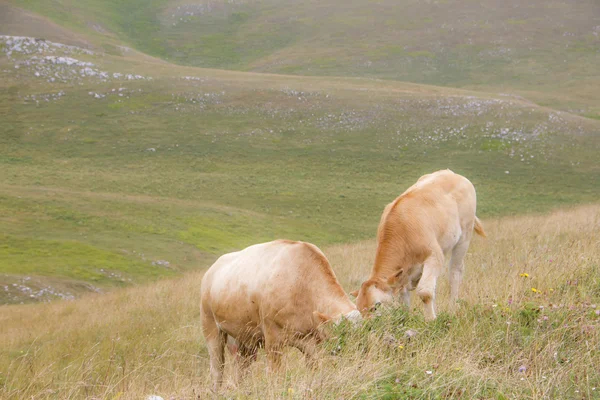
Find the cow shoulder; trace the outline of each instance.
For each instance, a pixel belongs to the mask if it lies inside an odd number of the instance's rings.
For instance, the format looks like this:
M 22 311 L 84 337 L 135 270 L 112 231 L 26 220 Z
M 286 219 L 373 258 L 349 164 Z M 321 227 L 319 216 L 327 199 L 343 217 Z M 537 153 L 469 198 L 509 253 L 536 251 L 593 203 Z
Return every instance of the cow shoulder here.
M 319 279 L 320 286 L 326 288 L 327 292 L 334 295 L 346 297 L 344 290 L 339 283 L 335 274 L 328 260 L 323 252 L 318 247 L 313 244 L 305 242 L 299 242 L 302 253 L 306 262 L 305 266 L 309 271 L 310 277 Z

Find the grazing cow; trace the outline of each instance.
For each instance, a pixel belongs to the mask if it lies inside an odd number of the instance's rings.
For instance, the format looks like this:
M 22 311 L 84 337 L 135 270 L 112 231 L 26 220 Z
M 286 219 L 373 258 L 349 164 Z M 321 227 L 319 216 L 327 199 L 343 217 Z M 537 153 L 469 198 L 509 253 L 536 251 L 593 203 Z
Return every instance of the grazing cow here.
M 281 240 L 270 242 L 251 246 L 241 251 L 223 255 L 213 264 L 203 277 L 201 285 L 201 309 L 202 327 L 209 353 L 212 379 L 216 393 L 221 383 L 224 365 L 224 348 L 226 344 L 242 361 L 241 367 L 245 369 L 255 358 L 259 347 L 265 347 L 270 368 L 274 369 L 279 366 L 282 347 L 287 346 L 297 347 L 310 360 L 315 350 L 315 345 L 324 339 L 324 332 L 320 324 L 329 320 L 339 321 L 343 316 L 356 323 L 362 316 L 340 285 L 327 259 L 320 249 L 310 243 Z
M 442 170 L 423 176 L 401 195 L 385 207 L 378 227 L 376 256 L 371 275 L 353 295 L 357 297 L 357 307 L 364 315 L 383 303 L 392 301 L 395 294 L 402 290 L 405 303 L 409 305 L 410 297 L 408 291 L 416 289 L 419 296 L 425 305 L 425 317 L 429 320 L 435 319 L 434 299 L 437 279 L 445 263 L 445 254 L 451 251 L 450 272 L 451 300 L 454 308 L 464 268 L 463 260 L 472 237 L 473 230 L 485 238 L 483 227 L 476 215 L 476 193 L 473 185 L 468 179 L 449 170 Z

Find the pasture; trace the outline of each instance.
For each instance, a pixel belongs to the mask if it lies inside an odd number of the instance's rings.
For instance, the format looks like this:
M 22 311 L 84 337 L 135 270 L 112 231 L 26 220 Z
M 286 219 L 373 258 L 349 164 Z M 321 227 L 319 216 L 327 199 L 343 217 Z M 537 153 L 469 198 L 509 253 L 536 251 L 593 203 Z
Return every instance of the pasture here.
M 476 398 L 488 399 L 600 398 L 600 206 L 599 38 L 598 5 L 594 0 L 506 1 L 328 1 L 300 3 L 287 0 L 146 1 L 0 0 L 0 399 L 139 399 L 154 393 L 168 399 L 201 399 L 209 397 L 208 357 L 199 326 L 199 285 L 203 272 L 220 254 L 278 238 L 309 241 L 323 249 L 346 292 L 357 289 L 372 267 L 376 229 L 383 207 L 424 174 L 447 167 L 471 180 L 477 191 L 477 214 L 483 221 L 489 239 L 474 238 L 468 253 L 459 312 L 448 314 L 448 276 L 441 276 L 437 299 L 439 318 L 426 324 L 418 298 L 411 309 L 393 306 L 355 330 L 345 325 L 331 328 L 331 339 L 321 347 L 318 368 L 308 369 L 298 351 L 287 351 L 283 370 L 268 375 L 262 353 L 244 380 L 236 380 L 227 365 L 224 398 L 315 399 Z
M 235 381 L 230 364 L 226 369 L 225 398 L 355 399 L 408 398 L 484 398 L 489 399 L 598 398 L 600 358 L 600 252 L 597 233 L 600 228 L 600 206 L 586 206 L 534 217 L 508 217 L 484 220 L 489 239 L 475 238 L 468 254 L 459 310 L 455 316 L 444 313 L 449 295 L 447 276 L 441 276 L 438 299 L 441 315 L 432 323 L 424 323 L 420 301 L 413 301 L 414 309 L 409 312 L 399 307 L 383 311 L 356 331 L 344 325 L 332 330 L 331 339 L 321 348 L 319 366 L 313 370 L 307 368 L 299 352 L 289 349 L 284 358 L 284 370 L 268 376 L 263 352 L 244 380 Z M 5 306 L 1 309 L 0 366 L 3 398 L 100 398 L 138 399 L 151 394 L 178 399 L 208 398 L 210 383 L 208 360 L 199 325 L 199 284 L 202 272 L 191 272 L 182 277 L 102 295 L 92 293 L 74 302 L 59 301 L 48 304 Z M 375 251 L 373 240 L 355 244 L 332 246 L 324 250 L 346 291 L 354 289 L 369 272 Z
M 98 1 L 94 0 L 3 0 L 10 4 L 34 12 L 72 31 L 77 41 L 85 40 L 110 54 L 121 54 L 125 46 L 176 64 L 208 68 L 312 76 L 343 76 L 375 78 L 521 95 L 540 104 L 581 115 L 598 118 L 600 111 L 597 101 L 600 22 L 600 5 L 594 0 L 532 0 L 526 3 L 518 0 L 444 0 L 440 1 L 388 0 L 369 2 L 358 0 L 325 0 L 300 3 L 289 0 L 151 0 Z
M 282 237 L 311 241 L 321 246 L 373 238 L 382 208 L 423 174 L 447 167 L 470 178 L 478 191 L 478 214 L 484 217 L 547 211 L 559 206 L 595 202 L 600 194 L 600 175 L 597 161 L 600 121 L 548 109 L 515 97 L 398 82 L 362 79 L 280 76 L 182 67 L 138 57 L 120 57 L 57 44 L 4 37 L 2 41 L 0 105 L 4 111 L 0 155 L 2 239 L 0 270 L 5 284 L 0 296 L 4 304 L 37 301 L 141 283 L 206 266 L 220 254 L 255 243 Z

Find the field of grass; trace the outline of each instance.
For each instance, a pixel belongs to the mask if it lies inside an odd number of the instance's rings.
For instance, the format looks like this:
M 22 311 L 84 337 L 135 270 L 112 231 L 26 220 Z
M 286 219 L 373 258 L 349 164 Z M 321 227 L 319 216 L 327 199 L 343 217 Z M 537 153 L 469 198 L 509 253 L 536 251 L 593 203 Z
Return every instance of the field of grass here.
M 207 266 L 218 254 L 279 237 L 307 240 L 322 245 L 353 242 L 373 237 L 382 207 L 425 173 L 447 167 L 470 178 L 478 190 L 479 215 L 488 216 L 542 212 L 564 205 L 596 202 L 600 194 L 599 121 L 548 109 L 514 97 L 398 82 L 347 78 L 294 77 L 181 67 L 135 56 L 129 58 L 6 37 L 2 40 L 0 108 L 4 115 L 0 122 L 0 219 L 3 228 L 0 246 L 0 299 L 4 304 L 52 299 L 55 292 L 70 297 L 84 290 L 102 291 Z M 56 278 L 64 279 L 59 285 L 77 289 L 58 291 Z M 44 278 L 55 278 L 54 284 L 43 286 Z
M 86 0 L 14 0 L 8 3 L 49 17 L 52 21 L 88 36 L 90 42 L 110 53 L 120 54 L 119 41 L 148 54 L 180 64 L 203 67 L 290 74 L 367 77 L 521 94 L 538 103 L 589 116 L 600 116 L 596 93 L 600 85 L 596 66 L 600 64 L 600 5 L 595 0 L 535 0 L 524 3 L 518 0 L 450 0 L 444 1 L 384 0 L 373 2 L 358 0 L 333 0 L 302 2 L 287 0 L 202 0 L 136 0 L 114 1 Z
M 223 398 L 356 399 L 433 398 L 540 399 L 561 398 L 600 399 L 600 352 L 600 248 L 598 240 L 600 206 L 586 206 L 533 217 L 508 217 L 484 220 L 489 239 L 475 238 L 466 259 L 466 276 L 462 287 L 460 308 L 456 315 L 447 314 L 449 290 L 445 275 L 440 280 L 438 302 L 441 313 L 434 323 L 424 323 L 420 302 L 415 298 L 413 309 L 390 308 L 355 330 L 347 326 L 331 327 L 330 340 L 321 348 L 318 368 L 309 370 L 297 350 L 287 350 L 282 371 L 267 375 L 263 353 L 243 380 L 235 380 L 229 356 Z M 0 313 L 0 396 L 7 399 L 94 398 L 139 399 L 151 394 L 180 399 L 209 398 L 208 357 L 199 326 L 199 272 L 190 272 L 183 277 L 101 295 L 91 294 L 76 301 L 59 301 L 48 304 L 3 306 Z M 346 291 L 354 290 L 369 273 L 375 248 L 372 240 L 350 245 L 340 245 L 324 249 Z M 407 330 L 416 332 L 409 340 Z
M 199 328 L 199 283 L 204 269 L 220 254 L 279 237 L 313 242 L 325 250 L 346 290 L 356 289 L 369 270 L 374 252 L 373 240 L 382 208 L 424 174 L 447 167 L 471 179 L 478 192 L 478 215 L 485 220 L 489 240 L 476 239 L 469 254 L 460 310 L 456 315 L 445 314 L 448 288 L 443 279 L 440 291 L 441 316 L 435 323 L 425 324 L 419 309 L 390 308 L 355 331 L 343 326 L 332 328 L 331 340 L 323 346 L 319 368 L 308 370 L 297 352 L 288 353 L 285 370 L 267 377 L 262 356 L 244 381 L 227 378 L 226 398 L 392 399 L 397 398 L 600 398 L 600 315 L 600 208 L 597 204 L 600 193 L 599 5 L 594 0 L 506 1 L 354 1 L 225 0 L 188 2 L 184 0 L 0 0 L 0 399 L 87 398 L 138 399 L 153 393 L 169 398 L 207 398 L 208 363 Z M 418 334 L 409 340 L 405 334 L 410 328 Z

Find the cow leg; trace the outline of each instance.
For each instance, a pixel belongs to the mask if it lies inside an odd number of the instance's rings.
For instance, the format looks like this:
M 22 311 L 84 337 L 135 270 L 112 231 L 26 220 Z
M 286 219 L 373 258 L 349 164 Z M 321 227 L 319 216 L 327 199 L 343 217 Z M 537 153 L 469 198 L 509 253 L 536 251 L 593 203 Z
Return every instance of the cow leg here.
M 282 332 L 275 322 L 265 320 L 264 324 L 265 350 L 267 354 L 268 366 L 271 371 L 275 371 L 279 369 L 281 362 L 283 344 L 281 341 Z
M 432 320 L 436 318 L 435 309 L 435 293 L 438 275 L 439 276 L 444 264 L 444 256 L 441 249 L 435 249 L 432 253 L 424 262 L 423 271 L 421 278 L 417 286 L 417 295 L 420 297 L 424 304 L 425 320 Z
M 237 340 L 231 336 L 228 335 L 226 345 L 232 357 L 236 360 L 238 359 L 239 355 L 239 346 Z
M 316 367 L 316 361 L 315 357 L 316 351 L 316 341 L 312 339 L 308 338 L 299 338 L 294 341 L 293 346 L 302 352 L 305 356 L 306 361 L 308 365 L 312 368 Z
M 457 299 L 458 301 L 459 288 L 461 283 L 464 270 L 464 258 L 467 252 L 472 234 L 472 233 L 465 237 L 454 247 L 452 251 L 449 269 L 450 279 L 450 307 L 455 310 Z
M 408 309 L 409 308 L 410 308 L 411 299 L 410 292 L 414 290 L 417 287 L 420 280 L 422 276 L 422 266 L 420 266 L 421 270 L 417 271 L 417 273 L 409 279 L 409 284 L 402 289 L 402 297 L 404 302 Z
M 402 290 L 402 297 L 403 301 L 406 306 L 406 307 L 410 309 L 410 302 L 411 302 L 409 289 L 405 287 Z
M 240 346 L 240 355 L 241 357 L 240 362 L 240 366 L 243 372 L 247 369 L 255 360 L 256 362 L 257 356 L 258 348 L 254 346 L 251 347 L 247 346 Z
M 227 334 L 219 330 L 211 314 L 207 316 L 203 311 L 202 316 L 202 328 L 206 341 L 206 345 L 209 353 L 210 361 L 210 369 L 213 382 L 213 389 L 216 394 L 222 382 L 225 358 L 224 357 L 224 352 L 227 340 Z
M 237 372 L 237 379 L 240 380 L 246 375 L 248 369 L 252 363 L 256 360 L 257 356 L 258 348 L 254 346 L 239 345 L 236 360 Z

